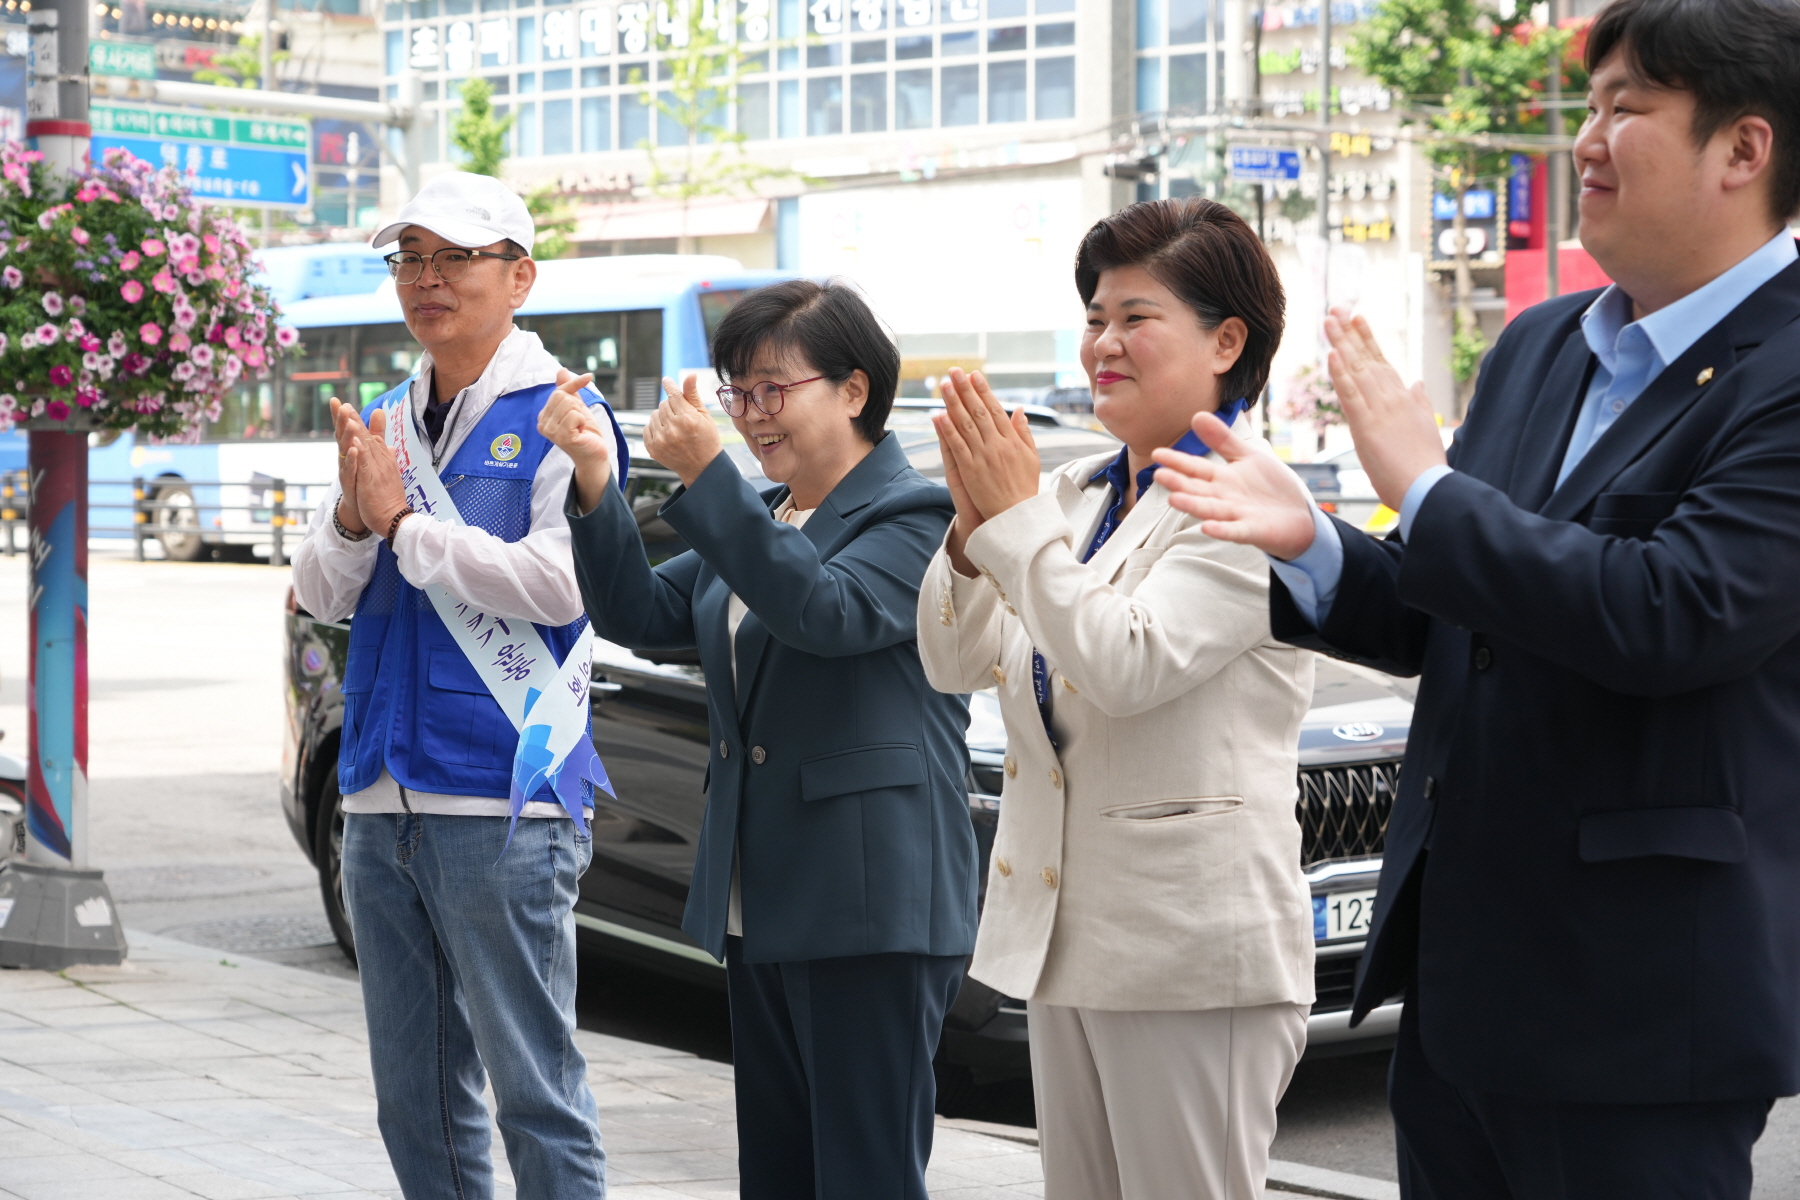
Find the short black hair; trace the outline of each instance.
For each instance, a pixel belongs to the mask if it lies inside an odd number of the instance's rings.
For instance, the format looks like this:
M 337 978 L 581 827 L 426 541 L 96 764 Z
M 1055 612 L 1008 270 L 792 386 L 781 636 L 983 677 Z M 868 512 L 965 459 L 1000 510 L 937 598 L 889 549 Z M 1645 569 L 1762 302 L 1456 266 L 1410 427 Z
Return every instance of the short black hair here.
M 1140 264 L 1193 310 L 1204 329 L 1213 330 L 1230 317 L 1239 317 L 1247 327 L 1246 345 L 1233 367 L 1221 377 L 1221 405 L 1243 397 L 1254 402 L 1266 384 L 1284 328 L 1285 297 L 1279 275 L 1263 243 L 1241 217 L 1225 205 L 1200 197 L 1137 202 L 1096 223 L 1085 235 L 1078 250 L 1074 275 L 1083 307 L 1092 302 L 1102 271 Z
M 899 352 L 859 292 L 849 283 L 834 279 L 822 283 L 806 279 L 794 279 L 749 291 L 728 311 L 713 334 L 711 349 L 712 366 L 726 382 L 743 378 L 752 368 L 759 351 L 802 356 L 811 367 L 834 384 L 842 385 L 859 368 L 868 378 L 869 394 L 855 425 L 871 445 L 881 439 L 897 390 L 900 368 Z
M 1702 146 L 1720 129 L 1746 115 L 1762 116 L 1773 130 L 1770 194 L 1773 216 L 1784 222 L 1800 208 L 1800 4 L 1793 0 L 1616 0 L 1600 11 L 1589 30 L 1585 60 L 1590 73 L 1617 49 L 1628 55 L 1637 72 L 1654 84 L 1693 92 L 1696 102 L 1691 135 Z

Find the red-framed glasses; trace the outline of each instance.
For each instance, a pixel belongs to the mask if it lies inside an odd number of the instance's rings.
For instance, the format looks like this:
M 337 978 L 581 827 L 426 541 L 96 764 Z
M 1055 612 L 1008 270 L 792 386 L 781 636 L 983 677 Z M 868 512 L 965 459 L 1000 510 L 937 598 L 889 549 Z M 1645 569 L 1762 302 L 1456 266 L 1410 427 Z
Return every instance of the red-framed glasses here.
M 727 415 L 735 418 L 744 415 L 747 410 L 747 404 L 752 404 L 765 415 L 773 417 L 783 410 L 786 390 L 825 378 L 821 375 L 786 384 L 769 381 L 760 382 L 747 389 L 742 389 L 729 385 L 718 387 L 716 394 Z

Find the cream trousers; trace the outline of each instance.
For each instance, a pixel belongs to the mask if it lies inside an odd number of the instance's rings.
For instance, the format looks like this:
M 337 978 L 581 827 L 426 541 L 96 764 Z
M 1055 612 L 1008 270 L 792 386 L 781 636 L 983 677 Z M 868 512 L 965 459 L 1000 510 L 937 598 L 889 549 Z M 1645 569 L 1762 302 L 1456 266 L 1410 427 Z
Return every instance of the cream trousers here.
M 1261 1200 L 1280 1099 L 1305 1046 L 1308 1006 L 1286 1003 L 1243 1008 L 1190 1011 L 1112 1011 L 1028 1003 L 1032 1071 L 1047 1200 Z

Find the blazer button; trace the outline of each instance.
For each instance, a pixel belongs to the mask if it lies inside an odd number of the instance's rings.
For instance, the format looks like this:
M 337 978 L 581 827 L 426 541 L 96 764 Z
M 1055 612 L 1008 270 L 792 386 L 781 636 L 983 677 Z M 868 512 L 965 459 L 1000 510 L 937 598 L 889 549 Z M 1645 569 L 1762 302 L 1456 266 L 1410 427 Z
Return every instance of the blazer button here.
M 1010 778 L 1016 778 L 1018 769 L 1016 760 L 1009 755 L 1003 759 L 1003 764 L 1006 775 Z
M 1477 670 L 1482 671 L 1488 670 L 1492 663 L 1492 654 L 1490 649 L 1484 645 L 1475 650 L 1473 657 L 1473 664 Z
M 765 749 L 759 745 L 752 748 L 750 755 L 752 762 L 757 765 L 761 765 L 765 763 L 767 756 Z
M 1041 877 L 1046 887 L 1054 889 L 1058 886 L 1058 878 L 1057 873 L 1054 868 L 1046 867 L 1041 871 Z
M 996 664 L 992 669 L 992 676 L 998 685 L 1004 686 L 1007 681 L 1007 676 L 1003 669 Z
M 1011 868 L 1008 862 L 1004 858 L 996 857 L 994 860 L 994 867 L 1002 877 L 1010 877 L 1011 873 Z
M 1054 789 L 1061 789 L 1063 785 L 1062 777 L 1058 769 L 1052 768 L 1049 773 L 1049 777 L 1051 785 Z
M 1437 783 L 1434 777 L 1428 776 L 1424 779 L 1422 788 L 1423 796 L 1428 800 L 1433 798 L 1435 794 Z
M 718 746 L 719 755 L 723 759 L 729 758 L 729 747 L 727 742 L 722 739 Z

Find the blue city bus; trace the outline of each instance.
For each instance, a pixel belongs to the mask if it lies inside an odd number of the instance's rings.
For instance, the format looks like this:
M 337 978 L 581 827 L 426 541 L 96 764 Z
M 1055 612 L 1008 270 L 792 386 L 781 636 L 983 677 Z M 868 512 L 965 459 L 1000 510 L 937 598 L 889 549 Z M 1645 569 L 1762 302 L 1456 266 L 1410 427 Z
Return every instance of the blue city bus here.
M 283 309 L 282 321 L 299 329 L 302 345 L 282 361 L 271 379 L 240 387 L 196 444 L 154 445 L 131 434 L 92 438 L 90 506 L 91 534 L 125 538 L 131 536 L 130 480 L 143 479 L 152 507 L 150 523 L 170 530 L 156 536 L 166 557 L 197 562 L 224 547 L 263 558 L 271 554 L 271 507 L 276 481 L 286 484 L 285 507 L 304 523 L 337 473 L 328 404 L 333 397 L 364 405 L 408 377 L 421 351 L 404 326 L 395 291 L 379 255 L 362 245 L 334 245 L 276 249 L 263 256 L 265 273 Z M 709 335 L 732 304 L 748 290 L 791 277 L 791 273 L 746 269 L 734 259 L 702 255 L 649 255 L 540 262 L 538 281 L 516 324 L 540 335 L 548 351 L 574 371 L 591 371 L 602 394 L 620 411 L 653 409 L 661 399 L 660 377 L 707 370 Z M 0 436 L 0 470 L 25 465 L 25 436 Z

